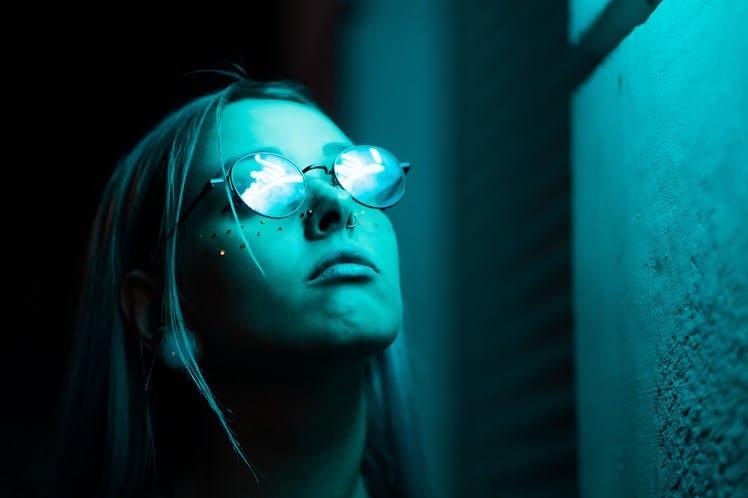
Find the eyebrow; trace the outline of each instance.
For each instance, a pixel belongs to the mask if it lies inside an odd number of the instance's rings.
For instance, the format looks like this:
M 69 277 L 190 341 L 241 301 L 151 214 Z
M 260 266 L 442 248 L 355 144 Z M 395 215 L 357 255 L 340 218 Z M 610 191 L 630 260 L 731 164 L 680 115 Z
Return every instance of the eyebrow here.
M 223 162 L 224 166 L 227 166 L 234 163 L 239 159 L 250 154 L 266 152 L 277 153 L 275 154 L 283 155 L 280 149 L 276 147 L 272 146 L 267 146 L 265 147 L 259 147 L 253 150 L 240 153 L 230 157 Z
M 262 146 L 249 151 L 240 153 L 229 158 L 224 161 L 224 166 L 228 166 L 244 156 L 257 153 L 267 152 L 284 155 L 282 151 L 278 147 L 272 146 Z M 343 142 L 330 142 L 322 146 L 322 153 L 325 157 L 340 153 L 340 152 L 349 147 L 351 147 L 351 144 Z M 224 171 L 218 171 L 215 175 L 222 175 Z
M 322 149 L 323 155 L 327 156 L 330 155 L 339 153 L 347 148 L 351 147 L 352 145 L 348 143 L 342 142 L 331 142 L 324 145 Z

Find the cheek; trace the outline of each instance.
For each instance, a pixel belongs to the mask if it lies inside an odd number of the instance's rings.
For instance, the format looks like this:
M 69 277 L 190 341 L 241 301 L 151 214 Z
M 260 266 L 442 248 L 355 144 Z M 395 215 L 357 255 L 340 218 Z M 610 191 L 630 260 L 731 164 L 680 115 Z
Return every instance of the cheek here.
M 288 289 L 293 287 L 294 266 L 296 258 L 293 251 L 295 245 L 288 227 L 257 218 L 238 226 L 231 223 L 223 223 L 220 230 L 198 234 L 191 239 L 184 240 L 178 267 L 181 275 L 180 283 L 184 299 L 185 315 L 194 326 L 205 329 L 218 326 L 224 329 L 241 327 L 263 328 L 263 323 L 272 321 L 272 316 L 277 314 L 277 308 L 289 300 Z
M 220 223 L 217 230 L 198 233 L 183 244 L 185 260 L 195 264 L 198 269 L 204 261 L 211 261 L 215 265 L 229 268 L 229 272 L 237 272 L 244 276 L 253 269 L 260 276 L 262 272 L 257 268 L 258 264 L 263 267 L 274 264 L 273 259 L 277 257 L 279 247 L 290 247 L 292 238 L 288 227 L 273 221 L 268 221 L 264 218 L 256 217 L 239 225 L 231 221 Z M 189 275 L 189 270 L 185 270 L 184 274 Z
M 378 263 L 383 266 L 387 275 L 391 277 L 392 283 L 399 287 L 399 252 L 396 234 L 392 224 L 388 216 L 380 210 L 365 208 L 359 208 L 354 212 L 358 217 L 358 225 L 356 236 L 363 244 L 368 246 L 377 253 Z
M 392 224 L 389 218 L 385 213 L 378 209 L 369 208 L 362 206 L 357 206 L 353 213 L 354 215 L 355 213 L 358 223 L 356 228 L 370 234 L 375 234 L 378 236 L 382 236 L 393 233 L 393 229 Z
M 236 226 L 225 225 L 219 230 L 206 233 L 200 233 L 190 238 L 185 237 L 181 242 L 180 253 L 177 270 L 180 276 L 179 282 L 184 300 L 183 305 L 195 321 L 205 317 L 209 320 L 215 319 L 215 315 L 224 315 L 228 305 L 237 298 L 236 293 L 242 289 L 237 285 L 240 280 L 249 283 L 259 277 L 259 273 L 252 263 L 247 244 L 240 235 Z M 245 239 L 249 238 L 245 233 Z

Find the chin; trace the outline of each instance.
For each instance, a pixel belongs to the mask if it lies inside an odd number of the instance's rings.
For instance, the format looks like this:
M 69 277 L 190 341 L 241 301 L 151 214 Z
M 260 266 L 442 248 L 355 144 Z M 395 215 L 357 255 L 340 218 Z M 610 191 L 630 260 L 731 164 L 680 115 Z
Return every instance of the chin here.
M 328 329 L 324 335 L 309 348 L 310 352 L 316 350 L 326 355 L 333 357 L 356 359 L 373 355 L 383 351 L 393 343 L 399 331 L 399 327 L 383 329 L 373 331 L 369 328 L 366 332 L 360 331 L 353 331 L 349 329 L 341 331 Z

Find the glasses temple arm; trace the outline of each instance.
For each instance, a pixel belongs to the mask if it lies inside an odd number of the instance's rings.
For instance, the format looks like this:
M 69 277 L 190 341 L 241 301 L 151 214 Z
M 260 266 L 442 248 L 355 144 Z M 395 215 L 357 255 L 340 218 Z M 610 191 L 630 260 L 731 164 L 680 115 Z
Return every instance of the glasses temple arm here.
M 214 179 L 210 179 L 203 187 L 199 193 L 196 197 L 183 212 L 178 221 L 176 227 L 180 227 L 183 222 L 194 208 L 196 207 L 199 201 L 203 199 L 205 195 L 217 185 L 225 182 L 224 178 L 216 178 Z

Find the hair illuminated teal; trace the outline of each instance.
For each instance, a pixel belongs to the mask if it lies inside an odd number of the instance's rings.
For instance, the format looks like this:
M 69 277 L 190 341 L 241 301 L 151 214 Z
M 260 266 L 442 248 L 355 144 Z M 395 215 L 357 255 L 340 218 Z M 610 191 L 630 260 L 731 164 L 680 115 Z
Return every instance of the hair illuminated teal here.
M 167 335 L 171 333 L 176 352 L 189 378 L 217 417 L 237 455 L 254 475 L 254 470 L 233 432 L 226 410 L 214 396 L 201 371 L 190 344 L 180 304 L 176 265 L 177 235 L 174 229 L 183 207 L 184 189 L 198 138 L 208 120 L 219 120 L 224 104 L 244 98 L 281 98 L 316 107 L 303 86 L 291 82 L 255 82 L 239 71 L 225 74 L 232 82 L 216 91 L 194 98 L 164 118 L 118 162 L 106 186 L 91 231 L 79 310 L 64 396 L 58 469 L 59 495 L 79 491 L 96 476 L 95 496 L 117 497 L 130 496 L 148 487 L 155 472 L 154 418 L 148 385 L 152 364 L 148 353 L 128 329 L 119 304 L 122 278 L 130 269 L 148 267 L 163 274 L 163 318 Z M 410 390 L 405 339 L 402 330 L 391 346 L 371 359 L 367 372 L 368 420 L 367 440 L 362 471 L 371 496 L 418 496 L 415 466 L 421 462 L 417 446 L 418 433 L 412 423 L 409 405 Z

